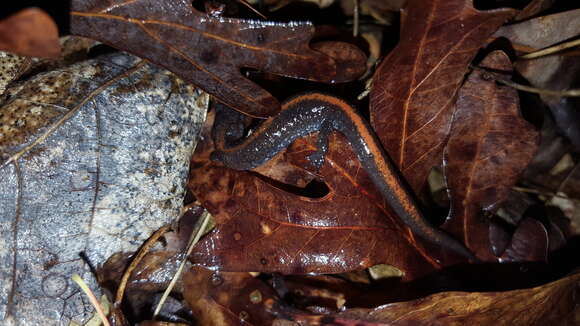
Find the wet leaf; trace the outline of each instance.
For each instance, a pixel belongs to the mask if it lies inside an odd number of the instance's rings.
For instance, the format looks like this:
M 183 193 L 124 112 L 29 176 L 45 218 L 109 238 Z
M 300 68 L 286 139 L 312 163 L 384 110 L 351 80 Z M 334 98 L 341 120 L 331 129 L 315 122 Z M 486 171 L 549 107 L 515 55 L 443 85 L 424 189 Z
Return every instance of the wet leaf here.
M 157 250 L 148 252 L 137 265 L 131 274 L 124 289 L 124 293 L 118 313 L 129 312 L 133 323 L 136 315 L 138 321 L 152 317 L 155 308 L 158 304 L 163 293 L 176 273 L 183 257 L 180 253 L 164 247 Z M 109 258 L 104 265 L 98 268 L 96 272 L 99 284 L 103 288 L 107 289 L 112 295 L 112 301 L 118 292 L 121 279 L 134 257 L 134 253 L 117 253 Z M 159 314 L 160 319 L 178 318 L 176 313 L 184 309 L 184 303 L 172 296 L 168 296 Z M 179 278 L 172 292 L 178 297 L 182 294 L 183 290 L 181 278 Z
M 143 259 L 136 267 L 127 283 L 126 288 L 127 291 L 135 290 L 147 292 L 161 292 L 166 288 L 176 271 L 181 261 L 179 253 L 168 250 L 156 250 L 146 254 Z M 123 275 L 127 267 L 130 263 L 134 253 L 118 253 L 113 255 L 101 266 L 97 270 L 98 281 L 102 286 L 111 290 L 111 293 L 116 293 L 118 283 Z
M 167 68 L 186 80 L 197 85 L 230 106 L 253 116 L 266 117 L 276 113 L 279 105 L 278 101 L 266 91 L 242 76 L 240 68 L 250 68 L 281 75 L 324 82 L 336 82 L 352 80 L 364 72 L 364 55 L 359 55 L 359 69 L 341 71 L 334 59 L 309 48 L 308 43 L 313 36 L 314 28 L 312 24 L 304 22 L 275 23 L 210 16 L 199 12 L 192 7 L 191 1 L 182 0 L 170 1 L 145 0 L 131 1 L 117 1 L 113 4 L 102 1 L 85 1 L 79 0 L 72 3 L 71 31 L 77 35 L 94 38 L 120 49 L 131 52 Z
M 42 10 L 37 8 L 27 8 L 16 13 L 0 21 L 0 50 L 5 51 L 24 56 L 45 57 L 57 58 L 60 54 L 60 44 L 58 38 L 58 30 L 56 24 L 48 14 Z
M 474 9 L 470 0 L 447 1 L 443 0 L 408 0 L 407 8 L 403 13 L 400 43 L 383 59 L 373 78 L 373 86 L 370 97 L 371 122 L 383 145 L 412 188 L 417 192 L 421 189 L 431 168 L 441 163 L 443 149 L 449 130 L 454 107 L 455 95 L 463 79 L 469 63 L 486 40 L 501 24 L 515 13 L 507 9 L 487 11 L 479 11 Z
M 270 180 L 257 177 L 254 173 L 236 171 L 211 164 L 197 165 L 192 169 L 189 188 L 216 219 L 216 228 L 197 246 L 192 258 L 194 262 L 228 271 L 247 271 L 280 272 L 286 274 L 325 273 L 337 273 L 364 268 L 381 263 L 393 265 L 403 271 L 404 279 L 412 279 L 436 270 L 448 261 L 437 262 L 422 245 L 394 215 L 376 190 L 342 135 L 336 134 L 331 139 L 325 163 L 317 175 L 329 187 L 329 192 L 319 197 L 309 197 L 291 191 Z M 311 137 L 295 142 L 285 154 L 286 160 L 299 169 L 310 165 L 307 156 L 315 151 L 315 140 Z M 204 155 L 197 152 L 199 160 Z
M 459 92 L 456 111 L 449 141 L 445 150 L 446 159 L 445 172 L 451 199 L 451 218 L 445 226 L 449 230 L 465 241 L 466 245 L 482 259 L 491 260 L 495 259 L 491 251 L 488 221 L 484 216 L 484 212 L 494 212 L 506 197 L 520 174 L 530 161 L 537 149 L 540 134 L 520 115 L 518 93 L 513 89 L 498 85 L 485 71 L 474 71 Z M 489 54 L 479 66 L 509 73 L 511 69 L 511 62 L 505 53 L 498 51 Z
M 193 315 L 197 317 L 199 325 L 216 326 L 243 325 L 271 325 L 275 317 L 272 313 L 272 309 L 279 299 L 271 287 L 247 273 L 237 273 L 219 272 L 199 267 L 194 267 L 183 276 L 185 290 L 184 295 L 185 299 L 193 311 Z
M 580 274 L 575 274 L 554 282 L 534 288 L 502 292 L 469 293 L 465 292 L 448 292 L 432 295 L 425 298 L 413 301 L 391 304 L 371 309 L 354 309 L 345 311 L 334 316 L 315 317 L 297 316 L 296 321 L 308 320 L 308 325 L 408 325 L 418 326 L 427 325 L 433 326 L 474 325 L 521 326 L 536 326 L 553 324 L 562 325 L 576 325 L 580 319 L 579 309 L 577 309 Z
M 32 325 L 44 325 L 84 318 L 92 309 L 69 280 L 73 273 L 80 274 L 97 290 L 86 261 L 95 266 L 102 263 L 114 252 L 135 250 L 150 233 L 179 215 L 183 202 L 184 182 L 188 169 L 189 159 L 204 116 L 208 98 L 195 88 L 187 85 L 172 74 L 125 54 L 113 54 L 58 70 L 41 74 L 6 90 L 7 100 L 0 108 L 0 240 L 0 258 L 5 262 L 0 269 L 0 289 L 5 295 L 0 296 L 0 323 Z

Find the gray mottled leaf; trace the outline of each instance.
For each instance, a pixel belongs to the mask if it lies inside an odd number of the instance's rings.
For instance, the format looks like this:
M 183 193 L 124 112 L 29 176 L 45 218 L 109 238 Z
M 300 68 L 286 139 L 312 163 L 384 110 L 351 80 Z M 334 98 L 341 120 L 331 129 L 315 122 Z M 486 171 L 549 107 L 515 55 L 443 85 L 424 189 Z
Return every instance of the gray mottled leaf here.
M 28 58 L 5 52 L 0 51 L 0 96 L 5 92 L 6 87 L 10 82 L 18 77 L 25 69 L 29 65 L 31 60 Z
M 541 49 L 566 40 L 576 37 L 580 32 L 580 20 L 577 18 L 580 13 L 580 9 L 576 9 L 555 14 L 539 17 L 515 24 L 501 26 L 493 36 L 496 37 L 507 37 L 513 44 L 528 46 L 537 49 Z
M 26 82 L 6 90 L 6 101 L 0 108 L 0 261 L 0 325 L 68 325 L 70 320 L 83 321 L 93 309 L 69 278 L 74 273 L 80 274 L 95 287 L 88 267 L 79 254 L 84 253 L 92 265 L 99 265 L 114 252 L 135 250 L 150 233 L 177 216 L 182 206 L 189 161 L 206 109 L 208 97 L 170 73 L 125 54 L 114 54 L 37 76 Z

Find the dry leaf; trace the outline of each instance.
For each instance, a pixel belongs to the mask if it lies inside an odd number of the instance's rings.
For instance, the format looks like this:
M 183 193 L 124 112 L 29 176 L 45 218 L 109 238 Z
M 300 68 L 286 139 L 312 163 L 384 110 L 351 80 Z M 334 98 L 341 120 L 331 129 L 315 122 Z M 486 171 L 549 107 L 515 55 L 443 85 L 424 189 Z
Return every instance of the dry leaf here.
M 403 12 L 401 38 L 397 46 L 383 59 L 374 76 L 370 99 L 371 122 L 383 145 L 414 191 L 419 192 L 424 184 L 431 168 L 441 162 L 443 150 L 450 126 L 454 107 L 455 95 L 467 70 L 468 65 L 479 49 L 499 26 L 514 14 L 513 10 L 478 11 L 473 8 L 471 0 L 448 1 L 444 0 L 408 0 L 407 9 Z

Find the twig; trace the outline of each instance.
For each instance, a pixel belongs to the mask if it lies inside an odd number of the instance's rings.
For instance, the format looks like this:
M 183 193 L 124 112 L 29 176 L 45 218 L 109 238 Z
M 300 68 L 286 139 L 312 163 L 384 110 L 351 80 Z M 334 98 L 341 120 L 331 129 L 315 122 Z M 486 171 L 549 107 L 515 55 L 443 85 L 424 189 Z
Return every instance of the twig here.
M 526 54 L 519 57 L 519 58 L 524 59 L 531 59 L 549 55 L 555 53 L 562 51 L 569 48 L 575 47 L 580 45 L 580 39 L 570 41 L 566 42 L 553 46 L 540 50 L 529 53 Z
M 150 248 L 154 246 L 158 239 L 163 235 L 169 230 L 169 226 L 164 226 L 158 230 L 145 242 L 131 262 L 125 271 L 123 275 L 116 294 L 114 305 L 116 308 L 120 305 L 123 297 L 127 282 L 133 271 L 141 261 L 146 254 L 148 253 Z
M 519 192 L 528 193 L 545 196 L 548 197 L 556 198 L 560 198 L 572 201 L 579 202 L 580 202 L 580 200 L 578 199 L 572 198 L 552 192 L 548 191 L 543 191 L 524 187 L 514 186 L 512 189 Z
M 561 182 L 556 191 L 556 194 L 558 194 L 562 191 L 564 187 L 568 182 L 571 178 L 576 172 L 580 166 L 580 164 L 575 164 L 574 166 L 568 173 L 562 182 Z
M 178 269 L 172 279 L 170 283 L 164 292 L 161 298 L 154 311 L 153 316 L 153 320 L 158 315 L 164 303 L 174 287 L 182 273 L 185 265 L 189 256 L 205 230 L 210 219 L 209 216 L 210 216 L 208 212 L 204 210 L 200 217 L 200 222 L 197 223 L 197 227 L 193 230 L 189 240 L 186 253 L 182 260 Z
M 245 6 L 257 15 L 261 17 L 262 19 L 267 20 L 267 17 L 256 9 L 252 7 L 252 5 L 245 0 L 238 0 L 241 4 Z
M 492 78 L 498 82 L 510 87 L 523 91 L 536 94 L 553 96 L 562 97 L 580 97 L 580 89 L 562 90 L 554 90 L 542 89 L 524 85 L 519 84 L 502 77 L 497 73 L 491 70 L 487 69 L 483 67 L 475 66 L 471 66 L 472 69 L 484 71 L 489 74 Z
M 356 37 L 358 36 L 359 22 L 359 0 L 353 0 L 354 4 L 353 13 L 354 22 L 353 23 L 353 36 Z
M 81 277 L 77 274 L 73 274 L 72 279 L 81 289 L 87 296 L 89 300 L 94 307 L 102 322 L 104 326 L 110 326 L 109 321 L 100 304 L 94 294 L 88 286 Z
M 562 97 L 580 97 L 580 89 L 571 89 L 563 91 L 559 91 L 548 89 L 538 88 L 519 84 L 509 80 L 502 79 L 496 78 L 496 81 L 512 88 L 522 91 L 535 94 L 555 96 Z
M 560 97 L 580 97 L 580 89 L 562 90 L 561 91 L 555 90 L 542 89 L 529 86 L 522 85 L 508 80 L 496 78 L 494 79 L 499 82 L 512 88 L 527 92 L 532 93 L 543 95 L 555 96 Z

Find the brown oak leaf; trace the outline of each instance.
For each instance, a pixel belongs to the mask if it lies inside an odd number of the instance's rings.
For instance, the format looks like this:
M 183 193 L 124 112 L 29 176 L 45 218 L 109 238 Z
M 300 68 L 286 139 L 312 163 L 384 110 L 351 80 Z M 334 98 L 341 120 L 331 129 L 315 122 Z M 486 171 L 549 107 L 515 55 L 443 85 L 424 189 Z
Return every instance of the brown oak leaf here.
M 451 218 L 444 226 L 461 239 L 482 259 L 492 260 L 497 259 L 490 250 L 489 223 L 483 215 L 484 211 L 494 212 L 502 201 L 506 199 L 510 189 L 516 182 L 519 175 L 531 160 L 538 147 L 539 135 L 535 128 L 521 117 L 517 91 L 508 87 L 497 85 L 486 71 L 474 71 L 459 92 L 456 111 L 449 141 L 445 150 L 446 159 L 445 172 L 451 199 Z M 487 68 L 511 73 L 511 63 L 506 54 L 500 51 L 496 51 L 489 54 L 480 65 Z
M 248 273 L 218 272 L 200 267 L 195 267 L 184 274 L 184 297 L 191 308 L 200 325 L 212 326 L 245 325 L 271 325 L 275 318 L 271 311 L 272 307 L 278 300 L 275 291 L 265 283 L 253 277 Z
M 372 309 L 351 309 L 333 316 L 326 315 L 320 316 L 296 315 L 292 316 L 294 321 L 309 325 L 360 325 L 375 326 L 379 325 L 416 326 L 492 325 L 499 326 L 528 326 L 557 324 L 558 325 L 577 325 L 578 319 L 578 306 L 577 290 L 580 279 L 580 274 L 575 274 L 554 282 L 533 288 L 501 292 L 443 292 L 413 301 L 389 304 Z
M 339 57 L 335 59 L 311 49 L 308 44 L 314 33 L 313 24 L 306 22 L 280 23 L 209 16 L 195 10 L 190 1 L 183 0 L 165 1 L 154 0 L 120 1 L 78 1 L 72 1 L 71 32 L 76 35 L 94 38 L 118 48 L 138 55 L 162 66 L 203 89 L 226 104 L 251 116 L 266 117 L 275 114 L 279 106 L 278 101 L 264 89 L 242 76 L 240 68 L 250 68 L 281 75 L 324 82 L 338 82 L 352 80 L 364 72 L 364 55 L 357 55 L 362 62 L 356 70 L 350 65 L 341 70 L 336 61 L 346 61 Z M 352 51 L 339 51 L 339 54 L 351 56 Z M 325 53 L 334 52 L 325 47 Z
M 401 39 L 398 44 L 384 59 L 375 73 L 370 98 L 371 122 L 384 146 L 411 186 L 416 192 L 421 189 L 431 168 L 441 162 L 443 149 L 449 130 L 454 107 L 455 96 L 470 63 L 476 53 L 492 33 L 516 11 L 507 9 L 480 11 L 474 9 L 471 0 L 408 0 L 407 9 L 403 11 Z
M 326 183 L 329 189 L 325 196 L 314 198 L 295 193 L 275 182 L 259 176 L 255 173 L 235 171 L 213 164 L 203 163 L 203 156 L 198 152 L 191 172 L 189 186 L 194 194 L 216 219 L 216 228 L 199 243 L 191 258 L 196 263 L 228 271 L 247 271 L 280 272 L 286 274 L 325 273 L 337 273 L 359 269 L 382 263 L 393 265 L 403 271 L 403 279 L 413 279 L 437 270 L 452 261 L 446 259 L 436 260 L 437 252 L 425 247 L 390 210 L 353 154 L 347 141 L 342 135 L 335 133 L 331 138 L 325 163 L 315 176 Z M 316 140 L 309 137 L 297 140 L 282 156 L 299 170 L 309 166 L 308 155 L 314 153 Z

